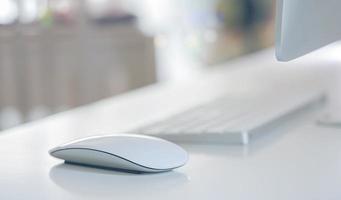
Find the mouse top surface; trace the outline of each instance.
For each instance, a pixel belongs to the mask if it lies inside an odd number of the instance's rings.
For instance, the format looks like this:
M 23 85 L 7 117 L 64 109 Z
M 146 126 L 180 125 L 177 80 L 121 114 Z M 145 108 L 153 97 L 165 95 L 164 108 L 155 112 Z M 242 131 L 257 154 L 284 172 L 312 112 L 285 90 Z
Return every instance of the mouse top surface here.
M 119 135 L 99 136 L 91 137 L 70 142 L 50 150 L 50 154 L 56 157 L 63 159 L 63 154 L 60 152 L 69 152 L 73 150 L 77 151 L 81 150 L 88 151 L 95 151 L 100 153 L 107 154 L 123 159 L 137 165 L 153 169 L 173 169 L 182 166 L 187 162 L 188 158 L 187 152 L 177 145 L 168 141 L 154 137 L 138 135 L 124 134 Z

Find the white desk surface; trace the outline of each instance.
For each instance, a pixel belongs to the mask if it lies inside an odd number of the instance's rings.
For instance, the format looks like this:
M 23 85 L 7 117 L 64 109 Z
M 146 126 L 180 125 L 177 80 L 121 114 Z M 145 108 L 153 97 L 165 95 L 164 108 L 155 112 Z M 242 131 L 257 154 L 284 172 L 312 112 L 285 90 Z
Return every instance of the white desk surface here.
M 293 121 L 275 130 L 245 147 L 239 146 L 191 144 L 181 144 L 190 153 L 190 160 L 186 166 L 168 173 L 141 175 L 129 174 L 64 164 L 48 155 L 48 150 L 61 143 L 85 136 L 126 132 L 141 125 L 173 114 L 190 105 L 194 106 L 225 94 L 233 96 L 243 95 L 247 92 L 275 91 L 279 92 L 283 89 L 307 89 L 319 87 L 329 87 L 337 75 L 339 61 L 335 60 L 326 61 L 322 56 L 313 56 L 288 64 L 275 63 L 272 51 L 266 51 L 246 58 L 234 61 L 224 66 L 209 70 L 186 82 L 159 84 L 108 99 L 74 110 L 58 114 L 36 122 L 20 126 L 0 133 L 0 199 L 109 199 L 132 199 L 136 200 L 169 199 L 173 200 L 188 199 L 280 200 L 305 199 L 310 200 L 321 199 L 341 199 L 341 130 L 317 127 L 313 121 L 318 113 L 314 112 L 304 114 Z

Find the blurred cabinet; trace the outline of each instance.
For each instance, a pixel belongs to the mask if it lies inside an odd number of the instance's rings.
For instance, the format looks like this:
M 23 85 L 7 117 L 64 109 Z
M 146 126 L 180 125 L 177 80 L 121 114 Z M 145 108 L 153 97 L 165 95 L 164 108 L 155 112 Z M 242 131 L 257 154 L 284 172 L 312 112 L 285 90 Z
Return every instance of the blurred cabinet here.
M 94 25 L 80 26 L 55 26 L 46 28 L 33 25 L 27 26 L 16 26 L 4 28 L 0 27 L 0 126 L 7 127 L 17 123 L 36 119 L 46 115 L 88 103 L 152 83 L 156 81 L 154 44 L 153 39 L 145 36 L 137 29 L 133 23 L 105 26 Z

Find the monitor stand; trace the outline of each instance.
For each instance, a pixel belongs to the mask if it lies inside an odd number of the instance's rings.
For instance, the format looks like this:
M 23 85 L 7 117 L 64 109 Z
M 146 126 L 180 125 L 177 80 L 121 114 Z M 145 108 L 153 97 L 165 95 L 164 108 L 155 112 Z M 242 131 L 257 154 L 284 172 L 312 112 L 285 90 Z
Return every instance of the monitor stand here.
M 325 114 L 317 120 L 317 123 L 318 125 L 326 127 L 339 128 L 341 129 L 341 115 L 336 115 L 328 113 Z
M 340 128 L 341 130 L 341 76 L 338 76 L 341 74 L 339 70 L 338 70 L 336 79 L 332 86 L 330 87 L 332 90 L 328 92 L 328 99 L 325 111 L 324 112 L 317 121 L 317 124 L 321 126 L 329 127 L 334 128 Z

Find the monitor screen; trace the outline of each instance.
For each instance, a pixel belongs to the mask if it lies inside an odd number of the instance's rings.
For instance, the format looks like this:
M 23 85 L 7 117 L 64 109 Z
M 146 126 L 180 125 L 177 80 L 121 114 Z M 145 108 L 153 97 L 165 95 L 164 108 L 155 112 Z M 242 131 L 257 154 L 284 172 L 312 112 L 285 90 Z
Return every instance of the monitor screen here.
M 341 39 L 341 0 L 277 0 L 276 39 L 276 56 L 279 61 L 288 61 L 297 58 L 340 39 Z

